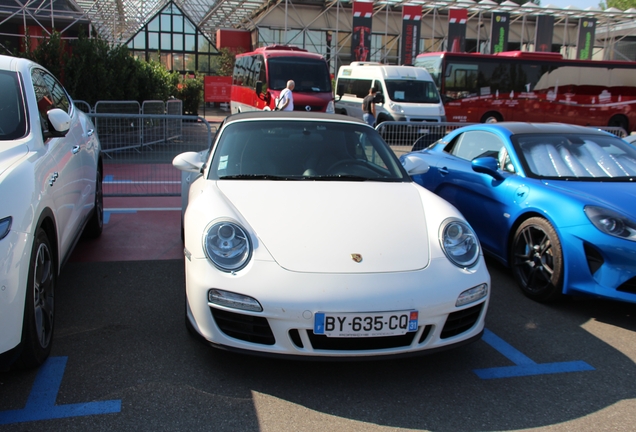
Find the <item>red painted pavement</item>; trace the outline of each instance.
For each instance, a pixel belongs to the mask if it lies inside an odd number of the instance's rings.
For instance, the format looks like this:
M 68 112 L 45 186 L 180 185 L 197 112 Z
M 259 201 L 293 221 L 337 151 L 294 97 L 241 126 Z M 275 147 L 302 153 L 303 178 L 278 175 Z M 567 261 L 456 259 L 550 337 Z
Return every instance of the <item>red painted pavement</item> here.
M 140 197 L 120 198 L 106 197 L 104 201 L 105 213 L 105 222 L 103 232 L 100 238 L 94 240 L 80 239 L 69 261 L 74 262 L 122 261 L 149 260 L 183 259 L 183 244 L 181 238 L 181 197 Z
M 181 196 L 167 197 L 104 197 L 105 220 L 104 229 L 100 238 L 94 240 L 80 239 L 69 261 L 74 262 L 157 260 L 183 259 L 183 244 L 181 238 Z M 207 108 L 204 113 L 206 120 L 216 126 L 229 114 L 228 108 Z M 115 165 L 106 167 L 107 174 L 113 175 L 115 180 L 132 178 L 126 168 Z M 149 169 L 168 172 L 174 168 L 168 165 L 156 164 Z M 180 185 L 175 185 L 173 191 L 161 191 L 180 194 Z M 112 187 L 104 185 L 105 192 L 108 194 L 107 187 Z

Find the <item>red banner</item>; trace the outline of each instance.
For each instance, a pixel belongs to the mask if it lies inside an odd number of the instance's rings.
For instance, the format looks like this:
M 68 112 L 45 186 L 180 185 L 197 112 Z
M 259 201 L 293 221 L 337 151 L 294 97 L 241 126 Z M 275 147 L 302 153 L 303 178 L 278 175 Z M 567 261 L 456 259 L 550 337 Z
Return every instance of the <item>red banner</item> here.
M 412 65 L 415 58 L 419 53 L 419 43 L 421 28 L 421 22 L 422 8 L 420 4 L 416 6 L 402 6 L 402 18 L 403 22 L 402 29 L 402 34 L 400 58 L 400 64 L 407 65 Z
M 467 9 L 449 9 L 449 18 L 448 41 L 447 51 L 454 52 L 465 52 L 465 42 L 467 19 Z
M 371 31 L 373 16 L 373 3 L 369 2 L 353 1 L 353 19 L 352 23 L 353 27 L 351 47 L 351 61 L 370 61 L 371 39 Z
M 231 89 L 232 77 L 208 76 L 204 76 L 204 102 L 230 102 Z

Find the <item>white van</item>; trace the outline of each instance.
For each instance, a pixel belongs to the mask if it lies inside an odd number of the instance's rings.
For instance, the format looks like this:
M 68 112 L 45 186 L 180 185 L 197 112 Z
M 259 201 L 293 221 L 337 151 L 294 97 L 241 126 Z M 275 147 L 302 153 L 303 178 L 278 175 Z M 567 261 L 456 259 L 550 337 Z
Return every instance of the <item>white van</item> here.
M 347 66 L 341 66 L 338 72 L 336 84 L 336 113 L 346 114 L 354 117 L 363 118 L 362 103 L 364 97 L 368 95 L 371 87 L 376 87 L 376 125 L 386 121 L 446 122 L 444 107 L 437 88 L 430 75 L 425 69 L 411 66 L 386 65 L 374 62 L 354 62 Z

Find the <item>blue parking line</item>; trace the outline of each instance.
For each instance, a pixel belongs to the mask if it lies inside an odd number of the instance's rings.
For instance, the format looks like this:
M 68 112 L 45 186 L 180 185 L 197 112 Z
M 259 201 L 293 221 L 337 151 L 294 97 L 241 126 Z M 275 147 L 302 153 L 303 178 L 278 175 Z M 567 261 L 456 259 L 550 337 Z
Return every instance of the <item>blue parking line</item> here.
M 587 371 L 596 370 L 586 362 L 580 361 L 560 362 L 554 363 L 538 364 L 487 329 L 484 329 L 483 340 L 515 364 L 515 366 L 497 367 L 493 368 L 479 369 L 473 371 L 482 379 L 489 379 L 504 378 L 550 374 Z
M 67 360 L 67 357 L 51 357 L 40 367 L 25 407 L 20 410 L 0 411 L 0 425 L 72 417 L 117 413 L 121 411 L 121 400 L 113 400 L 62 405 L 55 405 Z
M 104 210 L 103 217 L 103 222 L 104 224 L 108 224 L 110 219 L 111 214 L 117 213 L 118 214 L 130 214 L 137 213 L 137 211 L 133 209 L 129 209 L 131 210 Z

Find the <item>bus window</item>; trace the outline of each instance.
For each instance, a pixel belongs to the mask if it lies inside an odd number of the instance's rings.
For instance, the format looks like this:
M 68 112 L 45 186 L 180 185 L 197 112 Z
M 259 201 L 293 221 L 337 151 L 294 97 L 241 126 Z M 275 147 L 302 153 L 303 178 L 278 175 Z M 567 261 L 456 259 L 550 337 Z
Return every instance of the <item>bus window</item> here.
M 285 88 L 288 80 L 293 80 L 295 83 L 295 92 L 331 92 L 331 87 L 330 76 L 325 61 L 319 59 L 296 57 L 273 57 L 269 59 L 269 85 L 272 90 L 281 90 Z

